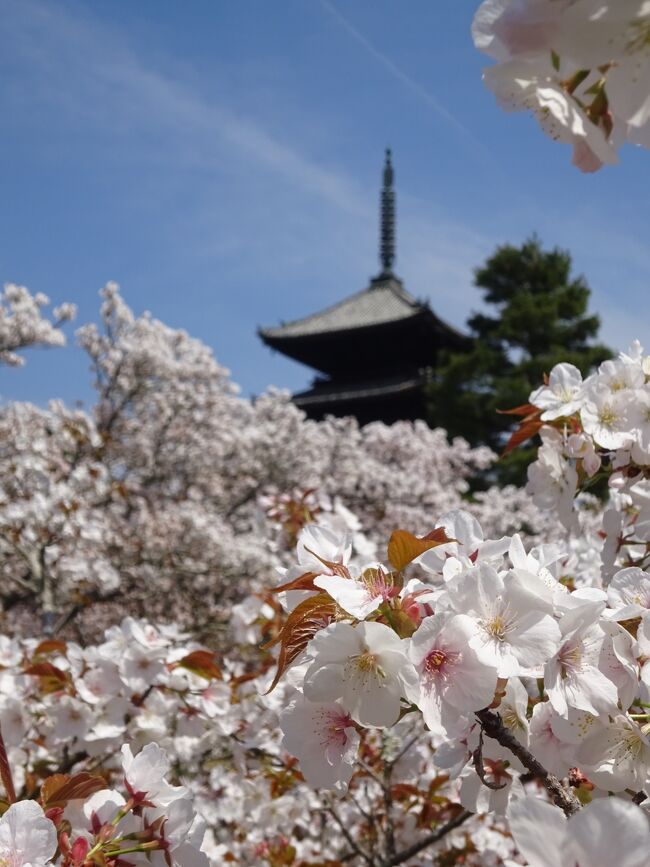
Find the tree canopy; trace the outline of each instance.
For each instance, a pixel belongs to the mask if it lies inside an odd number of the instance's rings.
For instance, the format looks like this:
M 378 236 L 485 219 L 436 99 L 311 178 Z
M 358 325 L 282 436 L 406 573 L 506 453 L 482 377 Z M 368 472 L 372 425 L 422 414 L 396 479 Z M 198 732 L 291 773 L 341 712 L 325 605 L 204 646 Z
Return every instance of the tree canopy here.
M 495 311 L 474 313 L 466 323 L 475 343 L 469 352 L 444 354 L 429 392 L 429 420 L 432 425 L 445 427 L 451 436 L 464 436 L 472 445 L 485 444 L 500 452 L 505 444 L 505 434 L 512 426 L 512 417 L 498 413 L 526 403 L 531 392 L 556 363 L 563 361 L 573 364 L 584 374 L 612 355 L 612 350 L 596 341 L 600 324 L 599 317 L 588 312 L 590 289 L 584 277 L 572 275 L 572 260 L 569 252 L 558 248 L 544 250 L 537 236 L 532 236 L 519 247 L 508 244 L 499 246 L 491 257 L 475 271 L 475 283 L 483 292 L 484 301 Z M 521 483 L 534 450 L 524 448 L 502 460 L 496 469 L 500 482 Z

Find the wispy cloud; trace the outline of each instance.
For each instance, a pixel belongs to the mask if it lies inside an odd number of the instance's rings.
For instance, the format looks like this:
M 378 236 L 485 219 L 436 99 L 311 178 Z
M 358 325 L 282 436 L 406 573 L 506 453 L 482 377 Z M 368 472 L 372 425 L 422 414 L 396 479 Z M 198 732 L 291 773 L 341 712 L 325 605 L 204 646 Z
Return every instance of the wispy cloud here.
M 97 123 L 111 124 L 115 131 L 126 125 L 134 128 L 162 128 L 177 141 L 188 143 L 188 154 L 194 164 L 219 168 L 219 144 L 226 145 L 237 158 L 278 173 L 303 190 L 347 212 L 358 215 L 368 213 L 367 204 L 357 184 L 342 172 L 329 168 L 275 136 L 252 118 L 214 99 L 208 99 L 183 83 L 143 63 L 118 34 L 103 28 L 88 16 L 72 16 L 59 5 L 28 0 L 7 1 L 11 14 L 4 15 L 3 41 L 29 58 L 36 68 L 31 70 L 32 75 L 40 68 L 39 86 L 41 93 L 24 94 L 32 101 L 41 97 L 69 112 L 84 114 Z M 45 45 L 51 45 L 56 50 L 46 51 Z
M 441 101 L 397 64 L 384 52 L 379 49 L 357 28 L 350 21 L 330 0 L 320 0 L 321 5 L 336 21 L 344 31 L 360 45 L 397 80 L 459 134 L 462 139 L 468 143 L 475 152 L 483 157 L 489 157 L 488 153 L 476 137 Z

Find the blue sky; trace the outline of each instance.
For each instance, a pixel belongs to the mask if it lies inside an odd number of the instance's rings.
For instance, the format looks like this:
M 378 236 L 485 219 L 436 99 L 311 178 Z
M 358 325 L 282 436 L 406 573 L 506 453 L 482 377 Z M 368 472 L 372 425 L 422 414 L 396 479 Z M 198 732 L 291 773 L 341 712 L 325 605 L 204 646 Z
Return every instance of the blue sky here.
M 136 313 L 147 309 L 170 325 L 183 328 L 208 343 L 248 395 L 273 385 L 299 389 L 310 381 L 310 371 L 265 349 L 255 335 L 256 327 L 306 315 L 362 288 L 377 271 L 377 209 L 383 149 L 393 148 L 398 196 L 398 271 L 413 295 L 429 299 L 437 313 L 460 326 L 481 301 L 471 273 L 500 242 L 519 242 L 536 230 L 545 244 L 566 246 L 593 288 L 592 306 L 603 318 L 602 337 L 619 349 L 648 332 L 650 154 L 626 146 L 620 165 L 585 177 L 570 166 L 570 150 L 545 138 L 530 116 L 503 114 L 481 82 L 481 70 L 489 61 L 473 48 L 469 25 L 478 0 L 245 0 L 93 0 L 0 0 L 0 107 L 4 121 L 0 147 L 0 277 L 79 305 L 77 325 L 97 319 L 98 291 L 107 280 L 116 280 Z M 2 398 L 91 400 L 90 374 L 69 328 L 69 349 L 30 352 L 25 369 L 0 373 Z

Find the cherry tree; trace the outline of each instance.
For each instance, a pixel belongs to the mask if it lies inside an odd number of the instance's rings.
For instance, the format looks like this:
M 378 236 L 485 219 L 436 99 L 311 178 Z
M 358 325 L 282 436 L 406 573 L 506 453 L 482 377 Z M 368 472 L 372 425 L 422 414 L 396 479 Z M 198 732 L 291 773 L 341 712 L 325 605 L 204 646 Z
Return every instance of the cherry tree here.
M 0 294 L 0 363 L 18 367 L 24 364 L 24 359 L 16 351 L 33 346 L 65 346 L 65 336 L 58 326 L 64 322 L 73 319 L 76 313 L 76 306 L 67 302 L 53 309 L 54 322 L 44 317 L 42 309 L 50 303 L 48 297 L 42 293 L 32 295 L 24 286 L 8 283 Z

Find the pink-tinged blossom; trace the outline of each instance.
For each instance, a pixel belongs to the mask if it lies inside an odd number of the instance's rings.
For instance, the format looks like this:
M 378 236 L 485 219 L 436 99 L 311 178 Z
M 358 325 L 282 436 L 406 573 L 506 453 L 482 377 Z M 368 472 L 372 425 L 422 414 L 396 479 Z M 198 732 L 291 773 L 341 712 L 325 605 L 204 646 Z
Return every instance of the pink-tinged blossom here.
M 643 615 L 637 631 L 637 637 L 638 649 L 642 660 L 640 674 L 641 681 L 645 686 L 646 692 L 645 701 L 647 702 L 650 698 L 650 611 Z
M 605 163 L 615 162 L 615 148 L 626 140 L 645 146 L 650 145 L 650 98 L 648 94 L 650 63 L 647 34 L 650 28 L 650 12 L 642 0 L 618 0 L 611 2 L 596 0 L 485 0 L 476 13 L 472 30 L 476 46 L 496 60 L 497 64 L 485 71 L 484 76 L 503 105 L 504 93 L 509 95 L 513 109 L 531 109 L 536 113 L 543 129 L 552 139 L 574 143 L 574 164 L 584 171 L 595 171 Z
M 56 829 L 52 821 L 44 815 L 42 808 L 34 801 L 20 801 L 11 805 L 0 819 L 0 864 L 7 867 L 43 867 L 51 862 L 57 847 L 57 836 Z
M 314 579 L 315 586 L 326 591 L 337 603 L 341 608 L 356 619 L 363 620 L 370 614 L 378 609 L 381 604 L 399 595 L 399 589 L 391 579 L 390 575 L 379 565 L 366 567 L 358 577 L 352 577 L 347 578 L 333 575 L 321 575 Z
M 489 706 L 494 696 L 497 678 L 495 667 L 482 661 L 469 643 L 476 634 L 476 623 L 466 615 L 436 615 L 425 618 L 410 640 L 409 655 L 418 672 L 419 680 L 417 688 L 410 690 L 409 697 L 421 710 L 426 724 L 433 734 L 454 736 L 464 724 L 462 716 Z
M 500 106 L 508 111 L 528 110 L 534 114 L 544 132 L 554 140 L 573 145 L 574 164 L 584 172 L 593 172 L 605 164 L 616 164 L 618 160 L 616 152 L 603 128 L 592 121 L 585 110 L 579 93 L 569 93 L 563 85 L 562 76 L 553 68 L 550 53 L 525 59 L 515 58 L 484 70 L 484 81 L 494 93 Z M 591 86 L 592 82 L 585 82 L 584 90 Z
M 309 785 L 315 788 L 333 788 L 341 791 L 345 790 L 354 770 L 360 739 L 350 716 L 339 703 L 310 702 L 300 696 L 280 715 L 280 726 L 283 732 L 283 747 L 299 759 L 301 770 Z
M 570 0 L 512 0 L 484 0 L 475 14 L 472 26 L 472 33 L 476 47 L 498 60 L 503 60 L 515 56 L 535 55 L 543 52 L 548 53 L 559 28 L 559 12 L 572 1 Z
M 388 627 L 378 623 L 359 623 L 356 627 L 343 623 L 336 623 L 320 631 L 307 647 L 312 661 L 305 674 L 304 695 L 311 701 L 318 702 L 339 700 L 354 720 L 362 725 L 382 727 L 391 725 L 397 721 L 400 711 L 400 699 L 416 684 L 416 674 L 406 654 L 406 644 Z
M 628 631 L 618 623 L 601 620 L 600 625 L 605 634 L 598 665 L 603 674 L 617 686 L 620 707 L 625 711 L 629 708 L 638 692 L 639 668 L 636 657 L 638 653 L 637 643 Z
M 555 733 L 553 722 L 558 716 L 549 702 L 541 702 L 534 705 L 529 728 L 529 748 L 532 754 L 550 771 L 562 778 L 573 764 L 573 747 L 567 748 L 566 743 Z
M 646 814 L 638 806 L 619 798 L 604 798 L 593 802 L 569 819 L 563 863 L 570 867 L 576 864 L 581 867 L 645 867 L 650 849 L 650 828 Z

